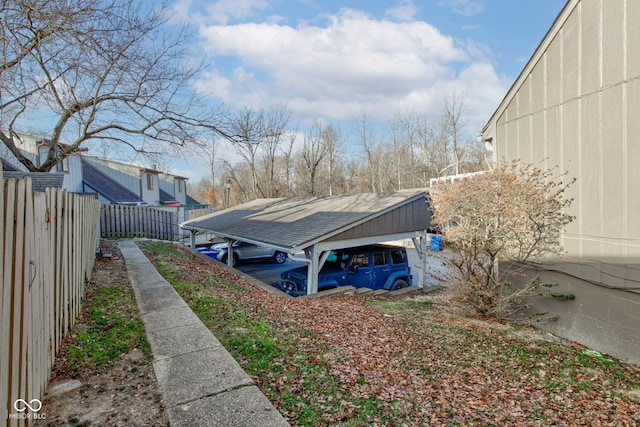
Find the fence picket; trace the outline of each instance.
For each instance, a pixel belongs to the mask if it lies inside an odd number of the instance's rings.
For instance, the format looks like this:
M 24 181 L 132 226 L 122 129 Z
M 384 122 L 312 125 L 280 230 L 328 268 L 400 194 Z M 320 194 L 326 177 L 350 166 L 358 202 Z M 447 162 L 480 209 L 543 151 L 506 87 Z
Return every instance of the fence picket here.
M 12 376 L 10 370 L 12 354 L 11 349 L 11 330 L 13 274 L 13 258 L 7 254 L 12 254 L 15 230 L 13 222 L 15 205 L 15 181 L 7 181 L 2 183 L 2 201 L 3 207 L 1 213 L 3 214 L 1 227 L 3 236 L 2 246 L 3 259 L 2 257 L 3 268 L 2 287 L 0 297 L 0 342 L 3 346 L 0 355 L 0 419 L 8 419 L 8 410 L 12 407 L 11 396 L 11 380 Z
M 95 245 L 98 241 L 98 228 L 100 221 L 100 203 L 59 189 L 49 189 L 44 193 L 32 193 L 30 178 L 4 180 L 0 171 L 0 253 L 1 257 L 0 318 L 0 419 L 7 420 L 7 426 L 24 426 L 30 422 L 12 409 L 17 398 L 28 401 L 41 398 L 46 388 L 57 351 L 64 335 L 75 321 L 85 292 L 85 280 L 90 276 L 95 260 Z
M 11 378 L 11 395 L 16 396 L 25 396 L 25 388 L 23 366 L 23 332 L 21 326 L 23 320 L 24 280 L 24 239 L 14 238 L 13 259 L 13 275 L 11 332 L 11 338 L 10 342 L 11 348 L 10 372 Z M 24 229 L 25 203 L 26 193 L 26 183 L 27 179 L 17 181 L 16 190 L 16 208 L 14 212 L 13 225 L 18 233 Z

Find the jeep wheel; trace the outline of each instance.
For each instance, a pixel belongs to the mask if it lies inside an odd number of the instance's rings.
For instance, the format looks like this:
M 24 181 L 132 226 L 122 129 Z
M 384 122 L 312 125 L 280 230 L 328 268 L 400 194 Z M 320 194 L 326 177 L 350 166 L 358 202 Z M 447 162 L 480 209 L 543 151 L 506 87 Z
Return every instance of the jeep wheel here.
M 408 287 L 408 283 L 404 280 L 403 279 L 399 279 L 394 282 L 394 283 L 391 290 L 393 291 L 396 290 Z
M 287 254 L 279 251 L 276 251 L 273 257 L 273 259 L 275 263 L 280 264 L 284 263 L 287 259 L 288 258 Z

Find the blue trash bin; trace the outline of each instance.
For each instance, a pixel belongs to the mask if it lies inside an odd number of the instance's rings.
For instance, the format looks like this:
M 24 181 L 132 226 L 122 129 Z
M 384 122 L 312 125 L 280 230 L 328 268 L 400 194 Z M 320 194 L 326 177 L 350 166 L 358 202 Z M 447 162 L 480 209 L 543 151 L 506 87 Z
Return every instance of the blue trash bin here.
M 442 236 L 440 235 L 430 235 L 430 250 L 435 251 L 441 251 L 441 242 Z

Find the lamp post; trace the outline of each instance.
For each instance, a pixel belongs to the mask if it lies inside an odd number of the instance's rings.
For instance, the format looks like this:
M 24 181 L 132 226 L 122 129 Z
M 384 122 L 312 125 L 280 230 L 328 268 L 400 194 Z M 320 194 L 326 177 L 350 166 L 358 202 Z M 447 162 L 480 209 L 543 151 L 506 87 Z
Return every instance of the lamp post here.
M 232 185 L 232 182 L 230 178 L 228 178 L 225 184 L 226 191 L 225 194 L 225 209 L 227 209 L 229 205 L 229 201 L 230 189 Z

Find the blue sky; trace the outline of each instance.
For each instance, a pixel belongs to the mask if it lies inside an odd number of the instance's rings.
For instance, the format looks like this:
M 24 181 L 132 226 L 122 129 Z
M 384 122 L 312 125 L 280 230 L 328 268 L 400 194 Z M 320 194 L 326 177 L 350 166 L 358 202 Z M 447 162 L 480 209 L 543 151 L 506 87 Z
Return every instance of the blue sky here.
M 436 114 L 445 91 L 463 94 L 468 118 L 467 133 L 476 135 L 493 112 L 565 4 L 567 0 L 372 0 L 368 1 L 268 0 L 180 0 L 171 4 L 175 22 L 187 22 L 194 32 L 193 50 L 207 55 L 212 65 L 196 84 L 197 90 L 213 102 L 220 102 L 232 108 L 268 108 L 279 103 L 285 103 L 302 130 L 316 118 L 330 124 L 352 121 L 364 113 L 382 123 L 408 111 L 423 115 Z M 175 172 L 199 180 L 193 167 L 187 170 L 174 165 Z

